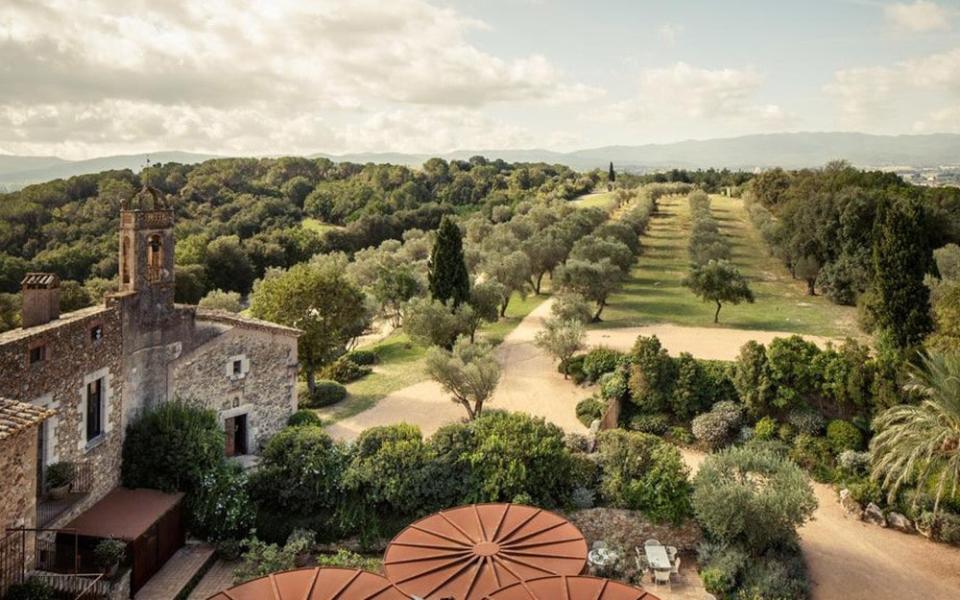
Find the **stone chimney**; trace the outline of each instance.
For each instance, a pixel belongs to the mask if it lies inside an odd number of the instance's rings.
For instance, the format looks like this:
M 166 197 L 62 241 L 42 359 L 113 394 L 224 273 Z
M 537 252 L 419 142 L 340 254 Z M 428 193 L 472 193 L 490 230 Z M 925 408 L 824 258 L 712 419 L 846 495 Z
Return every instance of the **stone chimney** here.
M 28 273 L 22 281 L 22 327 L 27 328 L 44 324 L 59 318 L 60 312 L 60 281 L 56 274 L 48 273 Z

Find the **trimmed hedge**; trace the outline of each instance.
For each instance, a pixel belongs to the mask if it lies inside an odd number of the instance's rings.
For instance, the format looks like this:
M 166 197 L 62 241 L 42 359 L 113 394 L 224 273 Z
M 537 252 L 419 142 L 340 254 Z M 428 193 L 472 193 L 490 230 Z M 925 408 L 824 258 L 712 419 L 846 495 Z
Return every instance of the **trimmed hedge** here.
M 372 370 L 370 367 L 362 367 L 345 356 L 338 359 L 333 363 L 324 368 L 322 373 L 325 378 L 343 384 L 349 383 L 357 380 L 369 374 Z
M 307 408 L 317 408 L 331 405 L 339 402 L 343 400 L 347 397 L 347 390 L 343 385 L 335 381 L 325 380 L 317 380 L 314 392 L 308 396 Z
M 300 426 L 321 426 L 323 422 L 320 418 L 314 411 L 307 409 L 300 409 L 288 417 L 287 425 L 295 427 Z
M 358 365 L 364 366 L 368 366 L 376 364 L 379 362 L 379 358 L 375 352 L 368 350 L 355 350 L 346 354 L 345 358 Z
M 589 351 L 585 356 L 583 362 L 583 372 L 590 381 L 597 381 L 601 375 L 615 371 L 620 364 L 624 361 L 625 355 L 617 351 L 603 347 L 598 347 Z
M 667 432 L 670 424 L 670 416 L 664 413 L 642 414 L 635 414 L 629 421 L 629 429 L 636 431 L 661 436 Z

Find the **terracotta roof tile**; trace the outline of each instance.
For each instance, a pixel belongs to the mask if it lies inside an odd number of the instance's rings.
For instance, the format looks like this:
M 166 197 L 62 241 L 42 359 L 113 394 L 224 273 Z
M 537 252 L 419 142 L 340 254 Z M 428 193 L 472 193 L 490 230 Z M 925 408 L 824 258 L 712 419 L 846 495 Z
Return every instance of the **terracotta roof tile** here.
M 0 440 L 8 438 L 53 416 L 55 412 L 50 410 L 22 402 L 0 398 Z

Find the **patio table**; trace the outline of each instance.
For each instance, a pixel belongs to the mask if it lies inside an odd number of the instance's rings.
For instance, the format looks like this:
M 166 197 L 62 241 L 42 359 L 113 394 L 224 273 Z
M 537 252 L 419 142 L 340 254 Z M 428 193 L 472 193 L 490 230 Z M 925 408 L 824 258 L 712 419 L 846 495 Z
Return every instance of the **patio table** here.
M 660 571 L 665 570 L 671 570 L 672 566 L 667 553 L 666 547 L 661 545 L 645 546 L 645 552 L 649 566 L 654 570 Z

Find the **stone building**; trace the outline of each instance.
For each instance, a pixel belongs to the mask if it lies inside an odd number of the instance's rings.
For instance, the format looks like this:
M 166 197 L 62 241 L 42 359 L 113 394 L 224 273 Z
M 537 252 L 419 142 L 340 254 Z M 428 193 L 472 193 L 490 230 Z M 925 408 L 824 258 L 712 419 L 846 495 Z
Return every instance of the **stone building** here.
M 59 315 L 59 279 L 53 274 L 33 273 L 24 278 L 22 328 L 0 333 L 0 490 L 0 538 L 4 528 L 40 526 L 57 529 L 93 505 L 118 485 L 124 428 L 144 410 L 175 398 L 217 410 L 227 433 L 226 455 L 254 455 L 265 440 L 281 428 L 296 409 L 297 344 L 298 330 L 222 312 L 174 304 L 174 212 L 158 191 L 146 187 L 131 203 L 122 205 L 119 249 L 120 289 L 107 297 L 103 305 Z M 45 493 L 44 476 L 49 465 L 65 462 L 73 465 L 74 481 L 67 498 L 49 499 Z M 15 433 L 5 434 L 3 411 L 32 416 Z

